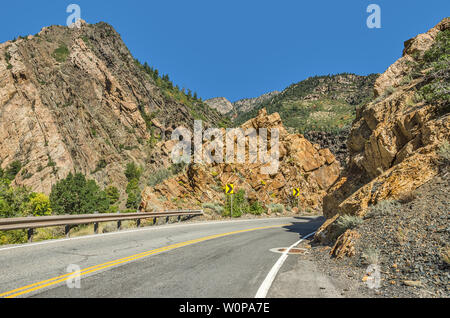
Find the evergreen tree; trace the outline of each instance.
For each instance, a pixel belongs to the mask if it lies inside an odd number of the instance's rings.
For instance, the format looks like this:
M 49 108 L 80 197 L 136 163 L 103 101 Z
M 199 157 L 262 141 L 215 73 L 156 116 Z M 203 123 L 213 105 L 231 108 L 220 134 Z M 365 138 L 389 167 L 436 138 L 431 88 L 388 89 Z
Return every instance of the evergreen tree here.
M 55 214 L 88 214 L 96 212 L 104 213 L 109 209 L 110 203 L 109 199 L 104 191 L 101 191 L 99 187 L 94 180 L 87 180 L 83 174 L 79 173 L 75 174 L 70 173 L 67 177 L 53 186 L 50 197 L 51 208 Z

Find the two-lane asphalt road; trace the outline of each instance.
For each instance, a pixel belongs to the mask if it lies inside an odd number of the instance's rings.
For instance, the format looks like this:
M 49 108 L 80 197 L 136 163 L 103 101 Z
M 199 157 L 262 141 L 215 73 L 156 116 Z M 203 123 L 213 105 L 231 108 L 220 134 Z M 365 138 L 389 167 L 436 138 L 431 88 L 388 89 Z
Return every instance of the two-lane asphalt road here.
M 270 252 L 272 248 L 289 246 L 304 236 L 316 230 L 324 220 L 320 218 L 298 217 L 212 222 L 203 222 L 150 227 L 129 231 L 123 231 L 94 236 L 44 242 L 16 247 L 0 248 L 0 297 L 232 297 L 254 297 L 258 289 L 281 254 Z M 73 270 L 81 269 L 80 278 L 80 288 L 74 288 Z

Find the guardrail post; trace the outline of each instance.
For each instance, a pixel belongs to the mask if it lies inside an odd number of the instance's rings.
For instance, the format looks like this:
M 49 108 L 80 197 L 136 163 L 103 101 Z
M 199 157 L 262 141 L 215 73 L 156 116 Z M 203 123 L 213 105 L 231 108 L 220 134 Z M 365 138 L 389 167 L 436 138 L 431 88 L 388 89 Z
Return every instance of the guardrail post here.
M 66 225 L 65 228 L 65 235 L 68 239 L 70 236 L 70 231 L 71 227 L 70 225 Z
M 97 234 L 98 234 L 99 224 L 97 221 L 95 224 L 94 222 L 94 233 Z
M 29 228 L 27 232 L 28 242 L 30 243 L 32 242 L 34 233 L 34 229 L 30 228 L 30 230 Z
M 178 222 L 181 222 L 181 215 L 179 215 L 177 219 Z
M 157 221 L 157 220 L 156 216 L 154 219 L 153 217 L 153 225 L 155 225 Z
M 117 221 L 117 230 L 119 230 L 120 232 L 122 223 L 119 219 L 119 221 Z
M 136 224 L 136 225 L 138 229 L 141 225 L 141 219 L 137 219 Z
M 167 216 L 166 219 L 166 223 L 169 223 L 169 216 Z

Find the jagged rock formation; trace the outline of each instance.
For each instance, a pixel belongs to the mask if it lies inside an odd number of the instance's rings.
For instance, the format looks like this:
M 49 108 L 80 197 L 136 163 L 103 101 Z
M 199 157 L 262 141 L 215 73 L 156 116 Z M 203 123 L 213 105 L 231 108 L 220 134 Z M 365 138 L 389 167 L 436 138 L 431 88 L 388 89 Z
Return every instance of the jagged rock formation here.
M 248 163 L 248 156 L 245 164 L 230 164 L 224 163 L 202 164 L 190 164 L 186 171 L 176 176 L 172 177 L 153 187 L 148 187 L 142 194 L 143 201 L 141 207 L 148 212 L 163 209 L 186 208 L 201 207 L 203 203 L 224 203 L 224 186 L 229 183 L 233 183 L 236 191 L 243 188 L 251 202 L 258 201 L 264 204 L 280 203 L 297 207 L 297 199 L 293 199 L 292 192 L 293 188 L 300 188 L 302 193 L 299 209 L 320 209 L 323 197 L 331 185 L 336 181 L 340 171 L 339 163 L 328 149 L 320 149 L 319 145 L 311 143 L 300 134 L 289 134 L 285 129 L 278 113 L 268 115 L 265 109 L 259 112 L 258 116 L 242 125 L 243 129 L 256 128 L 278 128 L 280 133 L 280 155 L 278 172 L 271 174 L 262 174 L 260 168 L 265 165 L 261 163 Z M 167 149 L 171 148 L 174 144 L 170 144 Z M 246 149 L 248 149 L 248 139 Z
M 448 98 L 433 102 L 417 98 L 418 90 L 427 83 L 429 69 L 423 69 L 415 76 L 411 76 L 415 65 L 422 63 L 424 55 L 434 44 L 439 33 L 446 30 L 447 38 L 450 25 L 450 19 L 446 18 L 428 32 L 406 42 L 403 56 L 378 78 L 375 84 L 376 100 L 357 110 L 357 118 L 353 125 L 348 142 L 350 157 L 349 167 L 344 172 L 341 179 L 333 186 L 323 203 L 323 212 L 328 219 L 316 235 L 316 239 L 327 242 L 333 234 L 335 221 L 341 215 L 348 214 L 362 217 L 366 214 L 368 207 L 389 199 L 397 200 L 429 181 L 438 174 L 441 160 L 438 153 L 442 143 L 450 139 L 450 117 L 448 111 Z
M 214 98 L 206 100 L 205 103 L 209 105 L 211 108 L 215 109 L 220 113 L 224 115 L 227 114 L 233 110 L 233 105 L 229 100 L 224 97 L 216 97 L 218 98 Z
M 124 169 L 126 162 L 134 161 L 142 165 L 149 164 L 155 141 L 169 139 L 171 130 L 180 125 L 191 127 L 195 116 L 201 116 L 209 124 L 218 122 L 223 118 L 204 104 L 192 109 L 186 104 L 167 95 L 163 91 L 132 56 L 117 32 L 105 22 L 92 25 L 83 22 L 80 29 L 60 26 L 45 27 L 36 35 L 0 44 L 0 162 L 3 169 L 16 159 L 22 163 L 22 170 L 16 177 L 15 184 L 29 186 L 35 191 L 49 193 L 52 185 L 71 171 L 79 171 L 103 185 L 111 184 L 123 189 L 126 184 Z
M 311 131 L 304 134 L 305 138 L 309 140 L 310 142 L 319 144 L 321 148 L 329 148 L 330 150 L 335 156 L 340 163 L 342 167 L 346 167 L 348 163 L 349 155 L 347 144 L 347 140 L 350 132 L 350 128 L 345 128 L 338 132 L 339 133 L 334 133 L 322 131 Z
M 239 100 L 233 103 L 235 116 L 240 113 L 244 113 L 250 111 L 259 105 L 269 100 L 274 97 L 281 93 L 278 91 L 274 91 L 262 95 L 258 97 L 254 98 L 247 98 Z
M 221 113 L 221 114 L 229 116 L 231 118 L 236 118 L 239 113 L 243 113 L 248 112 L 262 103 L 270 99 L 279 94 L 279 91 L 273 91 L 254 98 L 248 98 L 242 99 L 232 103 L 224 97 L 220 97 L 209 99 L 205 101 L 211 108 L 215 109 Z

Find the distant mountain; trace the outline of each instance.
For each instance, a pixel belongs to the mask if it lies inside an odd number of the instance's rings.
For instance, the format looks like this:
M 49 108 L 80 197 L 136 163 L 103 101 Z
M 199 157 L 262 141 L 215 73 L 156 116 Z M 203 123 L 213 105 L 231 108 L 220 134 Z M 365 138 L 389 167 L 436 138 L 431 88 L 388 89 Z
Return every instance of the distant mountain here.
M 255 117 L 260 109 L 266 108 L 268 113 L 278 112 L 286 126 L 294 129 L 302 133 L 314 131 L 337 132 L 350 125 L 356 116 L 356 107 L 365 102 L 370 101 L 373 97 L 374 82 L 379 75 L 373 74 L 366 76 L 360 76 L 353 74 L 344 73 L 342 74 L 323 76 L 315 76 L 290 86 L 280 93 L 271 95 L 263 101 L 254 103 L 250 109 L 243 107 L 234 120 L 235 125 L 239 125 L 251 118 Z
M 255 107 L 264 102 L 281 93 L 277 91 L 273 91 L 262 95 L 258 97 L 254 98 L 248 98 L 239 100 L 233 103 L 234 108 L 236 115 L 242 113 L 248 112 L 254 109 Z
M 216 110 L 220 113 L 224 115 L 229 113 L 233 111 L 234 107 L 232 103 L 227 99 L 224 97 L 216 97 L 218 98 L 214 98 L 206 100 L 205 103 L 209 105 L 212 108 Z

